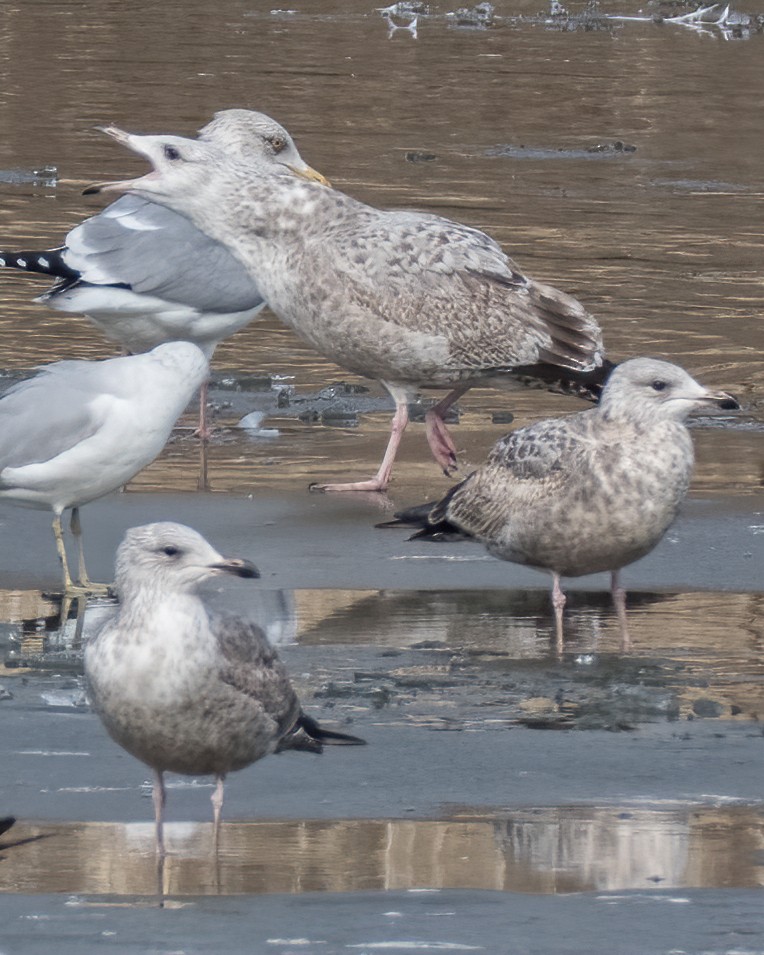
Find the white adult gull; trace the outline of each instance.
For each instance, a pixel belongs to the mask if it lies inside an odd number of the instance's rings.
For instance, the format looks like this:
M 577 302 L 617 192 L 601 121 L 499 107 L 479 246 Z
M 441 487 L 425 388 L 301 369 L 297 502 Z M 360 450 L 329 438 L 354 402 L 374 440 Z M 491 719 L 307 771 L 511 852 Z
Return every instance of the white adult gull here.
M 165 445 L 175 423 L 209 373 L 208 361 L 197 346 L 186 341 L 161 344 L 148 353 L 99 361 L 69 360 L 44 366 L 35 377 L 15 385 L 0 397 L 0 500 L 53 511 L 53 527 L 66 593 L 89 592 L 103 588 L 91 582 L 85 566 L 78 508 L 121 487 L 158 456 Z M 79 586 L 75 585 L 68 567 L 60 520 L 65 509 L 72 509 L 71 527 L 78 544 Z
M 152 769 L 159 887 L 162 891 L 162 861 L 164 857 L 163 818 L 165 799 L 164 772 L 215 776 L 216 787 L 212 797 L 215 841 L 217 847 L 226 774 L 243 768 L 272 753 L 292 749 L 321 753 L 324 744 L 363 745 L 358 737 L 325 729 L 303 712 L 283 663 L 259 626 L 235 615 L 222 615 L 209 607 L 198 591 L 203 582 L 222 573 L 252 579 L 260 575 L 250 560 L 223 557 L 199 533 L 184 525 L 162 522 L 129 529 L 117 552 L 115 585 L 120 602 L 117 615 L 86 645 L 84 661 L 89 698 L 109 734 L 121 746 Z
M 136 180 L 93 185 L 85 192 L 118 191 L 153 199 L 188 217 L 201 230 L 228 247 L 246 267 L 273 311 L 317 350 L 350 371 L 382 382 L 397 404 L 389 443 L 377 474 L 370 481 L 323 485 L 324 490 L 384 490 L 388 485 L 400 439 L 408 421 L 407 402 L 421 387 L 445 389 L 449 392 L 426 416 L 426 434 L 434 456 L 447 474 L 456 468 L 456 449 L 442 418 L 454 401 L 474 385 L 511 380 L 540 383 L 595 399 L 612 365 L 604 358 L 600 329 L 591 315 L 571 296 L 524 276 L 493 239 L 474 229 L 427 213 L 377 210 L 335 190 L 291 176 L 277 166 L 254 159 L 247 163 L 218 136 L 214 144 L 175 137 L 133 135 L 110 126 L 105 132 L 151 161 L 154 171 Z
M 133 353 L 143 352 L 167 341 L 182 340 L 195 343 L 210 361 L 218 343 L 249 323 L 266 305 L 250 272 L 227 248 L 196 228 L 189 219 L 156 202 L 135 196 L 124 196 L 96 215 L 85 220 L 68 233 L 63 246 L 42 251 L 0 251 L 0 266 L 54 276 L 56 283 L 36 300 L 62 312 L 85 314 L 106 337 Z M 261 163 L 277 165 L 295 176 L 326 182 L 323 177 L 304 162 L 288 132 L 268 116 L 244 109 L 221 110 L 198 134 L 202 142 L 221 142 L 246 162 L 255 157 Z M 206 434 L 206 381 L 200 397 L 200 433 Z
M 730 395 L 705 389 L 680 367 L 661 360 L 638 358 L 623 362 L 613 371 L 597 406 L 567 417 L 543 420 L 510 433 L 495 444 L 486 462 L 438 502 L 421 505 L 397 515 L 398 520 L 381 526 L 414 525 L 422 528 L 414 537 L 430 540 L 476 539 L 500 559 L 551 571 L 558 646 L 562 647 L 564 597 L 559 578 L 608 571 L 624 647 L 629 643 L 624 594 L 619 578 L 620 569 L 646 555 L 657 545 L 676 516 L 689 485 L 694 463 L 693 444 L 684 420 L 694 411 L 716 405 L 730 409 L 739 407 Z

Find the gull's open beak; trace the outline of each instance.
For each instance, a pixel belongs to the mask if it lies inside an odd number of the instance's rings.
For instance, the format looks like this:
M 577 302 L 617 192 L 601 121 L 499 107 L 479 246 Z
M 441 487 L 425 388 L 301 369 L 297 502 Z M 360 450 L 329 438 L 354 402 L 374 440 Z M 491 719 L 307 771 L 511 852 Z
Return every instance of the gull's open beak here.
M 221 561 L 211 564 L 210 568 L 239 577 L 253 579 L 260 578 L 260 573 L 254 564 L 246 559 L 238 558 L 226 558 Z
M 309 181 L 317 182 L 328 187 L 332 187 L 330 181 L 319 172 L 308 165 L 299 168 L 288 164 L 287 168 L 296 175 Z
M 717 405 L 720 409 L 727 410 L 740 410 L 740 404 L 735 397 L 725 392 L 708 392 L 702 400 L 710 402 Z
M 125 192 L 146 177 L 142 176 L 134 179 L 111 182 L 103 182 L 90 184 L 83 190 L 82 195 L 92 195 L 107 192 Z M 94 127 L 99 131 L 105 133 L 122 145 L 135 149 L 132 143 L 132 135 L 111 124 L 107 126 Z M 148 173 L 149 177 L 154 173 Z

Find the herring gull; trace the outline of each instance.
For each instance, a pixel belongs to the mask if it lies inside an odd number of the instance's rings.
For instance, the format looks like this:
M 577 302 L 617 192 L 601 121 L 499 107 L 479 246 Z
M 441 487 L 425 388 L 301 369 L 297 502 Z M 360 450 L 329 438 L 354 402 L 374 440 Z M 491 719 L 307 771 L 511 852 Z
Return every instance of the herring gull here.
M 303 712 L 284 665 L 258 625 L 236 616 L 219 614 L 208 605 L 198 591 L 202 582 L 222 573 L 251 579 L 260 575 L 250 560 L 222 557 L 199 533 L 184 525 L 162 522 L 129 529 L 117 552 L 115 584 L 120 603 L 117 615 L 85 646 L 84 663 L 90 701 L 113 740 L 152 769 L 159 887 L 162 893 L 164 783 L 165 771 L 189 775 L 215 775 L 216 785 L 213 795 L 214 839 L 217 846 L 226 774 L 248 766 L 267 755 L 290 749 L 321 753 L 324 744 L 361 745 L 364 741 L 354 736 L 327 730 Z
M 600 330 L 594 318 L 572 296 L 524 276 L 494 240 L 478 230 L 427 213 L 379 210 L 318 183 L 301 180 L 255 158 L 246 164 L 220 135 L 213 144 L 169 136 L 140 136 L 109 127 L 105 132 L 151 161 L 154 171 L 136 180 L 95 184 L 85 192 L 127 192 L 162 203 L 191 219 L 198 228 L 228 247 L 242 261 L 274 313 L 321 353 L 353 373 L 380 380 L 397 405 L 388 446 L 377 474 L 369 481 L 322 485 L 325 490 L 384 490 L 388 485 L 400 439 L 408 421 L 407 403 L 419 388 L 447 389 L 447 394 L 426 414 L 426 433 L 433 455 L 447 474 L 456 469 L 456 449 L 443 421 L 447 409 L 472 386 L 510 380 L 540 384 L 595 400 L 612 366 L 604 357 Z
M 422 528 L 412 539 L 442 540 L 475 539 L 497 558 L 551 571 L 558 648 L 562 646 L 565 596 L 560 587 L 561 576 L 578 576 L 605 571 L 611 572 L 612 593 L 624 647 L 629 645 L 624 593 L 619 580 L 620 569 L 646 555 L 658 544 L 675 517 L 690 483 L 694 460 L 692 439 L 684 421 L 691 412 L 714 404 L 731 410 L 739 406 L 729 394 L 706 390 L 680 367 L 661 360 L 638 358 L 623 362 L 613 371 L 596 407 L 562 418 L 546 419 L 512 432 L 495 443 L 486 463 L 449 491 L 441 501 L 411 508 L 384 526 L 413 525 Z
M 99 361 L 67 360 L 43 366 L 35 377 L 18 383 L 0 397 L 0 499 L 53 511 L 53 529 L 67 593 L 93 592 L 102 588 L 90 581 L 85 566 L 78 508 L 124 485 L 161 452 L 177 420 L 209 373 L 208 361 L 198 347 L 188 342 L 163 343 L 148 353 Z M 69 571 L 61 527 L 61 514 L 72 508 L 72 527 L 78 546 L 80 586 L 75 586 Z
M 85 314 L 104 335 L 131 353 L 145 352 L 166 341 L 188 340 L 201 348 L 209 362 L 218 343 L 249 323 L 266 304 L 248 270 L 227 248 L 196 228 L 187 218 L 158 203 L 134 196 L 124 196 L 70 231 L 62 246 L 44 251 L 0 252 L 0 266 L 54 276 L 56 283 L 36 300 L 62 312 Z M 212 121 L 200 130 L 199 140 L 214 143 L 219 140 L 246 162 L 253 156 L 266 165 L 273 164 L 296 175 L 322 182 L 327 181 L 304 162 L 287 131 L 267 115 L 237 108 L 217 113 Z M 206 382 L 200 397 L 200 433 L 206 437 Z

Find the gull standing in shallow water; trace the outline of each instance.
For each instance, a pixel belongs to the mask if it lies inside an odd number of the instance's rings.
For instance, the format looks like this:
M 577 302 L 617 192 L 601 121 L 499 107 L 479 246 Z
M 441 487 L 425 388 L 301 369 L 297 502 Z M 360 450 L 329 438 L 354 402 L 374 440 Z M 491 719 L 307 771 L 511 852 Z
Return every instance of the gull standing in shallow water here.
M 185 341 L 162 344 L 146 354 L 97 361 L 65 360 L 43 367 L 34 378 L 20 382 L 0 397 L 0 498 L 33 507 L 53 510 L 53 528 L 67 593 L 90 593 L 107 588 L 91 582 L 85 568 L 79 514 L 80 506 L 107 494 L 129 481 L 162 451 L 177 420 L 209 373 L 208 363 L 198 347 Z M 61 514 L 72 508 L 71 529 L 78 543 L 79 587 L 74 585 L 68 566 L 61 528 Z
M 448 408 L 472 386 L 514 379 L 596 399 L 612 365 L 603 356 L 601 333 L 596 321 L 573 297 L 524 276 L 493 239 L 475 229 L 426 213 L 378 210 L 315 182 L 307 182 L 255 159 L 245 164 L 221 134 L 213 144 L 167 136 L 139 136 L 109 126 L 105 132 L 148 159 L 155 169 L 137 180 L 92 185 L 86 192 L 122 191 L 160 202 L 191 219 L 198 228 L 230 248 L 247 268 L 272 310 L 317 350 L 351 372 L 382 381 L 397 405 L 389 442 L 377 474 L 370 481 L 323 485 L 324 490 L 384 490 L 388 485 L 399 442 L 408 421 L 407 401 L 421 387 L 447 389 L 449 393 L 426 414 L 426 433 L 433 455 L 447 474 L 457 468 L 456 449 L 443 420 Z
M 325 729 L 302 711 L 285 667 L 259 627 L 239 617 L 219 614 L 206 605 L 197 588 L 207 579 L 223 574 L 255 579 L 260 574 L 250 561 L 223 557 L 199 534 L 185 525 L 163 522 L 130 529 L 118 549 L 115 585 L 120 602 L 118 613 L 85 647 L 85 670 L 91 702 L 113 740 L 153 770 L 159 891 L 163 888 L 165 772 L 216 776 L 216 787 L 213 795 L 214 839 L 217 848 L 225 776 L 272 753 L 292 749 L 321 753 L 323 744 L 361 745 L 363 739 Z
M 713 405 L 732 410 L 739 406 L 729 394 L 706 390 L 676 364 L 640 357 L 624 362 L 613 371 L 597 407 L 563 418 L 544 420 L 510 433 L 495 444 L 486 463 L 454 488 L 438 503 L 421 505 L 397 515 L 398 520 L 379 526 L 414 525 L 423 528 L 411 539 L 445 540 L 474 539 L 483 543 L 491 554 L 501 559 L 552 571 L 558 649 L 562 649 L 565 596 L 560 587 L 560 577 L 611 571 L 613 597 L 625 649 L 629 644 L 624 591 L 619 582 L 619 570 L 653 550 L 674 519 L 690 483 L 694 460 L 692 439 L 684 421 L 692 411 Z
M 133 353 L 147 351 L 167 341 L 188 340 L 201 348 L 209 362 L 218 343 L 249 323 L 266 305 L 256 283 L 244 265 L 223 245 L 201 232 L 185 217 L 160 204 L 144 198 L 125 196 L 71 230 L 62 246 L 44 251 L 0 252 L 0 266 L 53 276 L 57 282 L 36 300 L 62 312 L 85 314 L 106 337 Z M 245 162 L 252 158 L 266 165 L 272 164 L 296 176 L 325 183 L 326 179 L 305 163 L 287 131 L 268 116 L 252 111 L 236 109 L 219 112 L 212 121 L 200 130 L 199 140 L 214 143 L 220 140 Z M 207 437 L 205 381 L 200 397 L 200 435 Z

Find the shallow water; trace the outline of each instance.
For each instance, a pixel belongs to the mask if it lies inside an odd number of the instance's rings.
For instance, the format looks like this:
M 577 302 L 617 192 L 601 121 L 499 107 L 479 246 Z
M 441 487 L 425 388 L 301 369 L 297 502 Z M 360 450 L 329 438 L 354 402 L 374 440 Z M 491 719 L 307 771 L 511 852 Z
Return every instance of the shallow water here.
M 467 810 L 447 820 L 355 820 L 246 823 L 228 823 L 223 827 L 217 863 L 212 852 L 212 824 L 170 823 L 167 828 L 166 892 L 171 895 L 332 892 L 465 888 L 545 894 L 661 888 L 751 888 L 761 886 L 764 878 L 758 856 L 764 848 L 764 818 L 751 809 L 630 810 L 588 809 L 530 810 L 509 814 L 480 814 L 471 819 Z M 0 841 L 0 855 L 13 860 L 13 867 L 0 867 L 0 892 L 142 895 L 152 892 L 154 865 L 153 823 L 17 826 Z

